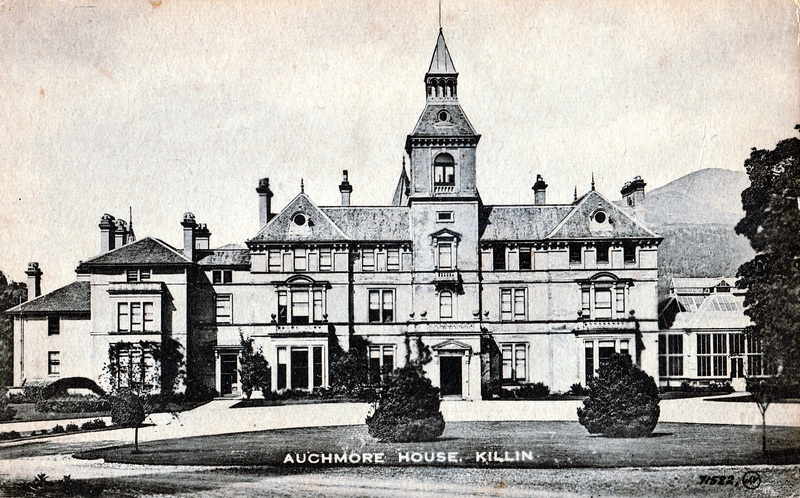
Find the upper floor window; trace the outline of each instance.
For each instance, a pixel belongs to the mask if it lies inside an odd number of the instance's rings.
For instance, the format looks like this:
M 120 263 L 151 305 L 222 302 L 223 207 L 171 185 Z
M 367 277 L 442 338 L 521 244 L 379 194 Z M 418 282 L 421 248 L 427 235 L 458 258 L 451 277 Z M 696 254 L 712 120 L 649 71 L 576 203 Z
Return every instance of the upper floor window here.
M 117 331 L 122 333 L 127 332 L 151 332 L 156 331 L 154 304 L 153 302 L 120 302 L 118 305 L 118 312 Z
M 306 248 L 300 247 L 294 249 L 294 271 L 307 271 L 307 253 Z M 297 216 L 302 216 L 301 214 Z
M 332 252 L 331 248 L 320 248 L 319 253 L 319 271 L 332 271 Z
M 569 243 L 569 264 L 578 264 L 582 262 L 582 251 L 583 249 L 581 243 Z
M 362 248 L 362 271 L 375 271 L 375 248 Z
M 453 268 L 453 243 L 450 241 L 443 241 L 438 243 L 438 267 L 441 269 L 449 269 Z
M 454 221 L 454 215 L 452 211 L 441 211 L 437 212 L 437 220 L 438 222 L 449 223 Z
M 369 302 L 368 321 L 371 323 L 386 323 L 394 321 L 394 290 L 390 289 L 375 289 L 369 291 Z
M 126 271 L 127 282 L 136 282 L 145 280 L 149 280 L 151 276 L 151 271 L 148 269 L 130 269 Z
M 493 267 L 495 271 L 500 270 L 506 270 L 506 245 L 495 245 L 493 248 Z
M 525 288 L 517 288 L 515 289 L 500 289 L 500 312 L 501 320 L 506 321 L 523 321 L 526 317 L 526 309 Z
M 633 242 L 627 242 L 623 244 L 624 263 L 636 263 L 636 244 Z
M 447 319 L 453 317 L 453 295 L 451 291 L 442 291 L 439 296 L 439 313 L 440 319 Z
M 610 260 L 610 243 L 606 242 L 598 242 L 596 245 L 596 259 L 597 263 L 602 264 L 608 264 Z
M 388 248 L 387 251 L 387 259 L 388 257 L 387 266 L 387 271 L 400 271 L 400 253 L 399 248 Z
M 437 185 L 455 185 L 455 162 L 452 156 L 447 153 L 440 153 L 434 160 L 434 183 Z
M 281 251 L 278 249 L 269 249 L 268 254 L 268 270 L 271 272 L 279 272 L 282 270 Z
M 519 247 L 519 270 L 532 270 L 532 251 L 530 247 Z
M 325 318 L 325 295 L 322 289 L 309 288 L 294 289 L 290 291 L 283 290 L 279 290 L 277 294 L 278 300 L 278 305 L 277 322 L 280 324 L 297 324 L 322 323 Z
M 232 295 L 216 295 L 216 323 L 221 324 L 228 324 L 232 323 Z
M 60 317 L 57 315 L 48 316 L 48 336 L 56 335 L 60 335 Z
M 224 284 L 232 282 L 232 270 L 212 270 L 212 284 Z
M 605 275 L 597 277 L 591 281 L 583 283 L 581 289 L 581 318 L 586 319 L 621 319 L 625 318 L 627 294 L 627 284 L 616 280 L 614 276 Z

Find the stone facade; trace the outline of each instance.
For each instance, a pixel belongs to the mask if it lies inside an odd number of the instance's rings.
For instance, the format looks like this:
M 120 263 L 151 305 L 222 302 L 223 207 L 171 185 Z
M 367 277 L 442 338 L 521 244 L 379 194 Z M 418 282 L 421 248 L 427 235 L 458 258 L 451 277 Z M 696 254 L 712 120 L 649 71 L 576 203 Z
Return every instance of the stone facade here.
M 358 193 L 345 171 L 341 186 L 342 206 L 319 207 L 302 191 L 278 213 L 272 213 L 270 183 L 264 178 L 256 187 L 262 229 L 242 246 L 232 245 L 210 249 L 210 230 L 187 213 L 182 221 L 185 247 L 177 250 L 152 237 L 132 242 L 113 233 L 129 229 L 106 214 L 100 222 L 102 254 L 78 266 L 79 281 L 90 288 L 73 334 L 82 346 L 78 350 L 44 336 L 29 343 L 34 322 L 71 312 L 52 305 L 34 310 L 35 299 L 14 309 L 16 341 L 25 345 L 15 383 L 58 377 L 41 369 L 43 352 L 60 350 L 60 373 L 98 378 L 114 341 L 175 340 L 183 351 L 188 381 L 212 386 L 223 395 L 240 393 L 236 371 L 240 336 L 253 337 L 271 365 L 273 390 L 329 387 L 329 353 L 333 334 L 345 349 L 355 335 L 367 340 L 371 380 L 380 383 L 380 370 L 402 365 L 418 338 L 431 349 L 433 360 L 424 368 L 446 398 L 481 399 L 481 386 L 494 379 L 512 387 L 540 381 L 558 392 L 585 381 L 611 351 L 626 351 L 649 374 L 658 376 L 657 251 L 661 238 L 643 226 L 644 182 L 638 177 L 624 186 L 622 208 L 592 189 L 569 204 L 547 204 L 545 179 L 536 178 L 534 205 L 485 205 L 476 186 L 476 153 L 480 139 L 458 101 L 456 71 L 441 32 L 425 79 L 426 105 L 405 146 L 410 169 L 404 163 L 391 206 L 351 206 Z

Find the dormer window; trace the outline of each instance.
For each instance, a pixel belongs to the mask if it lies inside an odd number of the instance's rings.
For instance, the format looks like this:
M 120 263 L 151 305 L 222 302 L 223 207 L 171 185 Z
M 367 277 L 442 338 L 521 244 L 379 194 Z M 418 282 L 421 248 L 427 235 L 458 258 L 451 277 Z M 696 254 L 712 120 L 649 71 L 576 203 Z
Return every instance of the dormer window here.
M 435 185 L 455 185 L 455 162 L 453 157 L 447 153 L 440 153 L 434 160 L 434 181 Z
M 446 122 L 449 121 L 450 117 L 449 113 L 445 110 L 441 110 L 437 115 L 438 121 L 442 122 Z

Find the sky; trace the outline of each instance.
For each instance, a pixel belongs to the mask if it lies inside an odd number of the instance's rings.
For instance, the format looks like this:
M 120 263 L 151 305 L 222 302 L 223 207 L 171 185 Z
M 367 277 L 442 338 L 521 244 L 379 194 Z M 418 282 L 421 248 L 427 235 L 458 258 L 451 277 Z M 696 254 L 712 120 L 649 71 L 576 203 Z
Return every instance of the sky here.
M 152 1 L 54 0 L 34 2 L 0 0 L 0 175 L 4 195 L 0 215 L 0 270 L 16 281 L 24 280 L 27 261 L 38 261 L 44 271 L 43 289 L 46 293 L 74 280 L 77 263 L 99 253 L 99 220 L 104 212 L 126 220 L 131 207 L 137 237 L 154 236 L 179 248 L 182 244 L 181 217 L 189 210 L 212 231 L 211 245 L 240 244 L 258 232 L 257 179 L 269 176 L 277 211 L 299 193 L 302 178 L 306 192 L 319 205 L 339 205 L 342 169 L 349 169 L 353 205 L 388 205 L 401 170 L 406 135 L 411 132 L 425 104 L 424 78 L 439 30 L 437 0 L 390 0 Z M 578 0 L 443 0 L 441 25 L 459 77 L 459 101 L 481 138 L 477 153 L 477 183 L 484 203 L 532 203 L 535 175 L 541 173 L 548 184 L 548 202 L 570 203 L 574 188 L 586 192 L 593 172 L 598 190 L 614 201 L 623 183 L 640 174 L 651 190 L 698 169 L 714 167 L 741 171 L 752 147 L 769 148 L 792 135 L 800 117 L 800 56 L 797 0 L 724 0 L 708 1 Z

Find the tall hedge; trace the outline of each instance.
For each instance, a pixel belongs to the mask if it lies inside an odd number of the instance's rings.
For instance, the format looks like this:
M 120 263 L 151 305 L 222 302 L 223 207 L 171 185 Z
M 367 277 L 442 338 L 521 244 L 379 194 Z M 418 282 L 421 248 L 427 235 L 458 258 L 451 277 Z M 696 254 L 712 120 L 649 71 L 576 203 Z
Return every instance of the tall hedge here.
M 384 442 L 410 442 L 433 441 L 443 433 L 445 424 L 440 408 L 439 389 L 434 387 L 431 382 L 424 374 L 423 365 L 430 361 L 430 353 L 418 339 L 417 344 L 418 355 L 416 360 L 412 361 L 406 356 L 406 365 L 388 374 L 384 388 L 376 404 L 374 412 L 366 420 L 370 435 Z
M 651 434 L 657 424 L 660 413 L 658 389 L 653 378 L 633 364 L 629 355 L 615 353 L 605 362 L 600 365 L 598 375 L 589 381 L 590 395 L 584 402 L 584 408 L 578 408 L 579 421 L 591 434 L 602 434 L 606 436 L 627 438 L 634 437 L 643 437 Z

